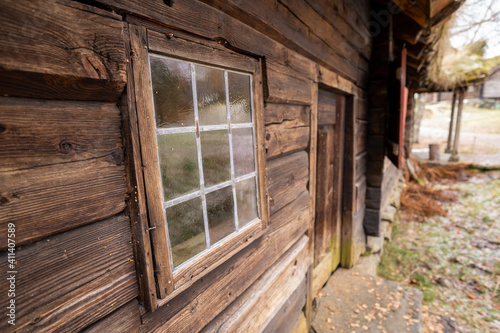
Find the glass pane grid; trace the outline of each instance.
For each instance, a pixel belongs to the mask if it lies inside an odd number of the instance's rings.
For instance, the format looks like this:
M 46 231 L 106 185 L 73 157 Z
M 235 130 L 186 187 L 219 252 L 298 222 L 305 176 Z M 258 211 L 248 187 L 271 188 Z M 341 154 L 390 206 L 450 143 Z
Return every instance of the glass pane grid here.
M 196 150 L 199 179 L 199 190 L 164 201 L 167 221 L 167 233 L 172 265 L 172 269 L 177 268 L 200 254 L 200 237 L 204 235 L 205 249 L 209 249 L 217 242 L 259 219 L 258 214 L 258 193 L 256 171 L 254 111 L 253 99 L 252 78 L 249 74 L 181 61 L 173 60 L 177 67 L 189 67 L 191 71 L 191 82 L 180 82 L 192 89 L 192 109 L 194 121 L 194 126 L 190 125 L 189 121 L 169 123 L 168 117 L 172 112 L 168 109 L 166 115 L 161 113 L 163 123 L 156 122 L 157 126 L 156 131 L 157 136 L 187 133 L 195 133 L 196 139 Z M 203 153 L 203 141 L 201 133 L 214 133 L 204 139 L 217 134 L 215 131 L 225 131 L 229 149 L 230 179 L 226 181 L 221 181 L 224 177 L 216 180 L 217 183 L 207 186 L 204 162 L 203 157 L 208 163 L 207 152 Z M 177 234 L 178 225 L 169 226 L 168 220 L 182 207 L 188 207 L 198 197 L 200 201 L 203 218 L 204 232 L 200 233 L 195 237 L 189 239 L 189 243 L 194 249 L 186 249 L 186 242 L 178 245 L 179 239 L 171 239 L 173 229 Z M 245 170 L 246 173 L 236 172 L 233 134 L 231 129 L 240 130 L 250 130 L 251 135 L 250 142 L 253 158 L 253 170 Z M 253 184 L 253 198 L 250 198 L 250 214 L 246 204 L 241 199 L 242 190 L 244 184 Z M 215 88 L 210 85 L 212 78 L 207 80 L 207 76 L 218 77 L 223 74 L 223 90 L 220 82 Z M 250 91 L 236 92 L 232 91 L 230 85 L 231 80 L 238 83 L 235 90 L 242 86 Z M 202 98 L 202 105 L 204 114 L 203 126 L 200 122 L 199 98 Z M 155 106 L 155 114 L 163 110 L 156 109 L 157 99 L 169 104 L 153 93 L 153 102 Z M 219 137 L 219 141 L 207 141 L 206 147 L 217 147 L 221 141 Z M 239 219 L 241 209 L 246 209 L 245 219 L 240 226 Z M 224 106 L 225 116 L 222 121 L 220 110 L 220 106 Z M 241 143 L 244 139 L 248 141 L 248 134 L 246 138 L 235 138 Z M 183 120 L 190 120 L 184 111 Z M 214 170 L 207 170 L 212 178 Z M 238 202 L 242 202 L 243 206 L 238 210 Z M 173 254 L 172 245 L 179 253 Z M 235 99 L 240 105 L 232 105 Z M 189 253 L 188 257 L 182 257 L 183 253 Z M 199 93 L 199 83 L 203 92 Z M 244 185 L 252 191 L 252 186 Z M 186 95 L 183 89 L 182 99 Z M 228 202 L 227 194 L 232 198 Z M 232 217 L 228 221 L 228 212 Z M 210 153 L 212 148 L 205 148 Z M 233 227 L 228 227 L 232 220 Z M 249 79 L 242 79 L 243 75 Z M 235 123 L 231 123 L 234 116 Z M 182 102 L 187 105 L 191 105 L 187 102 Z M 177 90 L 181 89 L 174 85 Z

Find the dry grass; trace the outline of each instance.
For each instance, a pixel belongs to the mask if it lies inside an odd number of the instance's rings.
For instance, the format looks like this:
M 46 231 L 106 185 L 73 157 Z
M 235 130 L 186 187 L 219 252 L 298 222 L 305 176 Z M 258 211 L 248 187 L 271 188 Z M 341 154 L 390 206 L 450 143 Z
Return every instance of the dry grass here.
M 436 188 L 433 184 L 440 183 L 449 183 L 466 180 L 472 175 L 472 172 L 466 169 L 471 165 L 466 163 L 443 165 L 419 164 L 416 160 L 412 159 L 410 161 L 415 170 L 414 175 L 418 178 L 411 177 L 408 167 L 405 168 L 406 185 L 401 196 L 401 207 L 403 211 L 419 221 L 423 221 L 425 217 L 436 216 L 446 216 L 446 212 L 442 204 L 456 202 L 460 193 L 456 190 Z

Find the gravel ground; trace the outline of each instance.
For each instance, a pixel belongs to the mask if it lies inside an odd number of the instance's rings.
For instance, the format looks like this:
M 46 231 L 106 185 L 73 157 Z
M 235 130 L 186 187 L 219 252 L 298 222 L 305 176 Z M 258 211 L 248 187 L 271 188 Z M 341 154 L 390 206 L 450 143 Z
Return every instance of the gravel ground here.
M 434 186 L 455 191 L 459 194 L 458 202 L 443 205 L 447 211 L 447 217 L 431 217 L 417 223 L 412 217 L 400 211 L 400 222 L 394 230 L 393 241 L 387 244 L 379 270 L 379 275 L 421 289 L 424 296 L 424 304 L 422 310 L 423 332 L 500 332 L 500 171 L 490 171 L 476 174 L 466 182 L 441 183 Z

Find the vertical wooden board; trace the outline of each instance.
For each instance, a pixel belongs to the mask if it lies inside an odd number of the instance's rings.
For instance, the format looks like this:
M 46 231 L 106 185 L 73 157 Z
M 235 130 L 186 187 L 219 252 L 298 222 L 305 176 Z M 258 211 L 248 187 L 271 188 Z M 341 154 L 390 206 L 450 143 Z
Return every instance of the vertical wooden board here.
M 22 2 L 14 0 L 2 1 L 2 10 L 0 14 L 3 32 L 0 36 L 0 66 L 2 75 L 0 75 L 0 93 L 12 96 L 36 98 L 48 98 L 72 100 L 97 100 L 114 101 L 118 99 L 126 83 L 125 56 L 121 17 L 115 14 L 90 6 L 70 1 L 45 2 L 41 0 Z
M 261 275 L 274 264 L 276 260 L 301 238 L 308 229 L 308 223 L 310 219 L 310 211 L 301 207 L 309 202 L 309 196 L 307 192 L 303 192 L 295 201 L 272 216 L 270 225 L 267 229 L 267 234 L 261 237 L 213 271 L 193 284 L 193 286 L 163 306 L 153 313 L 149 313 L 143 316 L 144 331 L 151 332 L 191 332 L 200 330 L 205 326 L 247 289 Z
M 16 244 L 21 245 L 60 232 L 112 216 L 122 211 L 125 207 L 126 189 L 124 168 L 120 161 L 116 161 L 112 155 L 105 156 L 92 159 L 68 163 L 62 163 L 0 173 L 0 178 L 2 203 L 0 207 L 0 233 L 6 234 L 8 223 L 15 223 L 17 229 L 16 234 Z M 0 249 L 7 249 L 7 238 L 2 238 L 0 242 Z
M 306 188 L 308 181 L 308 156 L 306 152 L 300 151 L 268 162 L 268 177 L 269 195 L 270 199 L 269 204 L 271 216 L 276 212 L 299 196 Z
M 334 164 L 335 145 L 334 141 L 335 133 L 332 126 L 318 126 L 318 152 L 316 190 L 316 197 L 314 239 L 314 261 L 315 265 L 322 261 L 323 257 L 329 253 L 332 235 L 333 216 L 334 204 L 333 200 L 334 172 Z
M 149 224 L 155 227 L 154 231 L 151 235 L 154 250 L 155 270 L 159 297 L 162 298 L 173 291 L 173 280 L 169 250 L 166 237 L 167 233 L 166 226 L 165 213 L 163 205 L 162 192 L 157 149 L 153 101 L 151 93 L 151 82 L 148 53 L 147 33 L 146 28 L 133 25 L 129 25 L 129 32 L 131 49 L 133 56 L 131 57 L 134 81 L 138 127 L 141 146 L 142 169 L 144 176 L 145 191 L 148 202 Z
M 127 92 L 120 101 L 120 108 L 122 115 L 123 132 L 126 155 L 128 190 L 130 194 L 130 198 L 127 202 L 131 221 L 135 260 L 140 294 L 140 301 L 146 310 L 154 311 L 157 307 L 157 296 L 155 279 L 152 247 L 147 216 L 147 207 L 142 169 L 142 163 L 140 143 L 138 129 L 133 72 L 130 60 L 127 64 Z M 125 27 L 126 51 L 130 56 L 130 43 L 129 26 Z
M 134 299 L 118 309 L 106 317 L 80 331 L 83 333 L 91 333 L 114 332 L 123 332 L 132 333 L 139 332 L 141 323 L 141 322 L 138 300 Z
M 310 262 L 308 258 L 308 239 L 304 235 L 272 268 L 265 273 L 236 300 L 208 325 L 204 328 L 203 332 L 260 332 L 268 326 L 288 300 L 295 295 L 292 294 L 305 280 L 305 273 Z M 303 303 L 305 300 L 305 292 L 304 294 Z
M 323 286 L 328 280 L 331 275 L 333 269 L 332 266 L 332 252 L 329 252 L 317 265 L 314 269 L 312 273 L 312 281 L 311 285 L 312 295 L 315 298 Z
M 0 330 L 25 332 L 29 331 L 46 332 L 77 331 L 104 317 L 136 297 L 138 293 L 131 241 L 130 224 L 128 217 L 121 215 L 89 225 L 16 249 L 16 326 L 9 326 L 6 320 L 0 321 Z M 4 269 L 0 285 L 1 295 L 7 295 L 9 283 Z M 1 261 L 7 263 L 7 251 L 0 254 Z

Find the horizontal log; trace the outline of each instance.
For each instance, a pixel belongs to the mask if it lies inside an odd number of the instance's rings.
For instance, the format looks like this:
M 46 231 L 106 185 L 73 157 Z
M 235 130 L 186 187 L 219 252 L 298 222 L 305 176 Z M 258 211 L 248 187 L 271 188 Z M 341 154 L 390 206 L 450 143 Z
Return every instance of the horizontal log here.
M 306 279 L 304 279 L 282 307 L 277 314 L 272 320 L 266 327 L 262 333 L 268 333 L 279 332 L 280 330 L 284 332 L 294 332 L 294 325 L 300 320 L 301 311 L 305 305 L 306 299 L 307 287 L 307 283 Z
M 117 163 L 121 163 L 123 152 L 121 141 L 121 123 L 120 112 L 114 104 L 95 102 L 53 101 L 0 97 L 0 126 L 4 129 L 0 134 L 1 142 L 0 153 L 3 157 L 0 161 L 0 171 L 20 170 L 56 164 L 68 163 L 94 159 L 106 156 L 112 157 Z
M 121 94 L 126 83 L 126 63 L 125 48 L 122 31 L 123 27 L 120 16 L 94 7 L 70 1 L 47 2 L 40 0 L 24 2 L 9 0 L 2 3 L 1 19 L 3 32 L 0 36 L 0 94 L 21 97 L 55 99 L 116 101 Z
M 268 176 L 269 202 L 270 215 L 276 212 L 299 196 L 302 192 L 306 190 L 309 176 L 308 163 L 308 155 L 305 151 L 301 151 L 268 162 Z
M 298 121 L 293 120 L 291 121 L 285 121 L 280 124 L 272 124 L 265 127 L 265 146 L 267 154 L 266 153 L 267 158 L 275 157 L 280 155 L 299 150 L 305 150 L 309 146 L 310 130 L 310 126 L 303 126 L 297 125 Z
M 264 121 L 265 125 L 274 124 L 279 124 L 285 121 L 294 121 L 297 126 L 310 126 L 310 111 L 311 111 L 309 106 L 301 105 L 279 104 L 267 103 L 265 107 L 264 114 Z
M 295 244 L 304 234 L 308 228 L 310 217 L 310 210 L 302 208 L 309 203 L 308 193 L 304 192 L 292 203 L 272 216 L 270 225 L 266 234 L 255 241 L 246 248 L 221 265 L 217 270 L 213 271 L 203 278 L 194 283 L 192 287 L 152 313 L 148 313 L 143 316 L 143 332 L 193 332 L 201 330 L 257 280 L 260 276 L 274 264 L 278 258 Z
M 308 238 L 304 235 L 279 261 L 269 270 L 265 273 L 249 288 L 236 300 L 208 325 L 202 332 L 256 332 L 261 330 L 267 326 L 278 313 L 281 308 L 293 294 L 293 293 L 305 280 L 308 265 L 310 261 L 307 256 L 308 252 Z M 305 292 L 304 295 L 303 301 L 305 301 Z
M 336 98 L 336 94 L 332 92 L 322 89 L 318 89 L 318 125 L 330 125 L 335 124 L 336 120 L 336 104 L 337 106 Z
M 0 331 L 38 332 L 77 331 L 106 316 L 138 296 L 138 290 L 131 242 L 130 223 L 128 217 L 122 215 L 89 225 L 16 249 L 16 326 L 9 326 L 6 320 L 0 321 Z M 0 292 L 6 296 L 9 286 L 4 269 L 0 285 Z M 1 261 L 7 263 L 7 251 L 0 254 Z
M 17 229 L 16 234 L 16 244 L 20 245 L 86 224 L 106 218 L 121 212 L 125 207 L 126 190 L 124 166 L 118 164 L 112 155 L 98 158 L 68 163 L 62 163 L 0 173 L 1 192 L 0 217 L 0 234 L 6 234 L 8 223 L 14 223 Z M 7 239 L 3 237 L 0 241 L 0 249 L 5 249 L 7 245 Z
M 318 31 L 318 27 L 310 26 L 323 18 L 318 16 L 313 20 L 308 20 L 304 22 L 302 18 L 296 17 L 305 9 L 292 8 L 279 2 L 275 3 L 262 0 L 248 2 L 243 0 L 211 0 L 206 2 L 212 6 L 228 14 L 242 22 L 268 36 L 289 48 L 317 62 L 332 68 L 348 77 L 355 79 L 356 75 L 357 59 L 352 59 L 352 48 L 347 42 L 343 43 L 341 39 L 333 39 L 338 36 L 332 27 L 326 31 Z M 305 7 L 309 9 L 308 13 L 315 14 L 314 10 L 304 2 Z M 316 33 L 320 34 L 327 42 L 320 38 Z M 345 50 L 351 51 L 344 56 Z
M 365 205 L 365 201 L 367 190 L 366 177 L 360 177 L 362 178 L 358 179 L 355 186 L 356 190 L 356 199 L 355 197 L 356 203 L 356 212 L 360 211 L 363 207 Z
M 356 167 L 356 179 L 358 179 L 361 177 L 365 176 L 365 175 L 367 171 L 367 164 L 368 160 L 366 151 L 362 153 L 357 155 L 355 159 Z
M 355 83 L 350 80 L 344 78 L 338 74 L 322 66 L 318 66 L 318 82 L 329 87 L 329 88 L 333 88 L 347 94 L 355 94 L 357 89 Z
M 264 97 L 266 102 L 273 103 L 298 104 L 305 105 L 310 105 L 313 103 L 312 88 L 314 82 L 300 77 L 294 76 L 277 71 L 271 66 L 267 66 L 267 90 Z
M 123 332 L 132 333 L 139 332 L 141 321 L 138 299 L 134 299 L 107 316 L 81 331 L 83 333 L 91 333 L 114 332 Z

